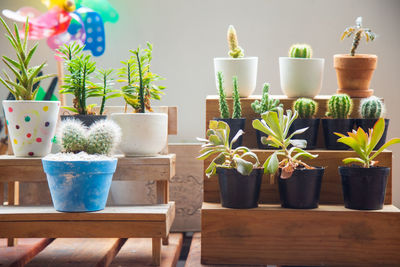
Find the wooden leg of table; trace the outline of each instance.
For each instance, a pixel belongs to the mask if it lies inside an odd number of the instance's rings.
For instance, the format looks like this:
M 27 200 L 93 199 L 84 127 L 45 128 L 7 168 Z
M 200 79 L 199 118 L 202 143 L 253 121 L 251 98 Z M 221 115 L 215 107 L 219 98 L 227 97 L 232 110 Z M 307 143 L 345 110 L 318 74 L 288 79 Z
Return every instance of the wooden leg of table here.
M 4 205 L 4 183 L 0 182 L 0 206 Z
M 161 238 L 152 238 L 152 264 L 158 266 L 160 265 L 161 261 Z
M 8 182 L 8 205 L 19 205 L 19 182 Z M 17 245 L 17 239 L 15 238 L 8 238 L 7 243 L 8 246 L 13 246 Z
M 169 181 L 167 180 L 162 180 L 160 181 L 156 181 L 157 203 L 161 204 L 164 203 L 168 203 L 169 199 Z M 168 245 L 169 243 L 169 237 L 167 237 L 162 239 L 162 244 L 164 245 Z

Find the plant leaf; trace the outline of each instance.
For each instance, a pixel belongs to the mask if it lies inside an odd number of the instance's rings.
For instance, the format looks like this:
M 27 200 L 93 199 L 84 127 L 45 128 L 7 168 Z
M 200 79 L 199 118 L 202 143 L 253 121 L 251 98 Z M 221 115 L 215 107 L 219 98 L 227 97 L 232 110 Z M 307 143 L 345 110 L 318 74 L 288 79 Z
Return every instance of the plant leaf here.
M 387 142 L 383 145 L 382 144 L 382 148 L 381 146 L 380 149 L 375 152 L 372 157 L 370 157 L 371 162 L 375 157 L 376 157 L 385 149 L 390 146 L 394 144 L 400 143 L 400 138 L 394 138 Z
M 363 160 L 359 158 L 345 158 L 344 160 L 343 158 L 343 163 L 346 164 L 355 163 L 353 162 L 360 163 L 362 164 L 362 166 L 366 166 L 366 161 Z
M 302 139 L 292 139 L 294 140 L 290 140 L 290 144 L 291 144 L 296 147 L 299 148 L 305 148 L 307 145 L 307 141 Z
M 237 166 L 236 168 L 239 173 L 243 175 L 247 176 L 252 172 L 253 168 L 253 164 L 250 162 L 243 159 L 239 157 L 235 157 L 233 160 L 236 162 Z
M 230 146 L 231 148 L 232 146 L 239 138 L 241 136 L 245 133 L 244 132 L 242 129 L 239 129 L 239 130 L 236 134 L 231 141 Z
M 264 164 L 264 168 L 266 167 L 266 173 L 264 169 L 264 173 L 275 174 L 278 169 L 279 165 L 279 161 L 276 152 L 275 152 L 271 155 L 270 155 Z
M 383 118 L 380 118 L 375 124 L 372 130 L 372 133 L 370 133 L 370 141 L 367 147 L 367 151 L 368 155 L 371 153 L 376 146 L 380 140 L 384 132 L 385 126 L 385 122 Z

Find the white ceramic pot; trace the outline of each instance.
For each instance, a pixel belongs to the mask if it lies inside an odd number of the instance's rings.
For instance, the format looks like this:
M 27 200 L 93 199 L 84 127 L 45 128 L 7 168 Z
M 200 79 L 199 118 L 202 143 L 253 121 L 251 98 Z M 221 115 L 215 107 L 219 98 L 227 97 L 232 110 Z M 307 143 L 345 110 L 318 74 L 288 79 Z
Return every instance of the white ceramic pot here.
M 224 79 L 224 83 L 223 83 L 227 97 L 231 97 L 233 92 L 233 76 L 237 76 L 238 80 L 238 86 L 240 97 L 247 97 L 251 95 L 254 91 L 256 87 L 257 75 L 258 61 L 258 57 L 245 57 L 243 58 L 214 58 L 214 63 L 216 86 L 218 91 L 218 84 L 217 73 L 221 71 L 223 75 Z
M 43 101 L 3 100 L 3 106 L 4 110 L 11 143 L 13 149 L 14 155 L 19 157 L 32 156 L 36 156 L 41 157 L 49 154 L 52 146 L 51 142 L 55 134 L 56 126 L 60 105 L 60 101 Z
M 325 59 L 321 58 L 300 58 L 280 57 L 279 59 L 281 88 L 284 94 L 290 98 L 297 98 L 302 97 L 313 98 L 318 95 L 322 87 L 324 64 Z
M 161 113 L 111 113 L 111 119 L 115 121 L 122 129 L 122 139 L 120 145 L 120 150 L 127 156 L 155 156 L 167 145 L 168 125 L 168 118 L 167 114 Z

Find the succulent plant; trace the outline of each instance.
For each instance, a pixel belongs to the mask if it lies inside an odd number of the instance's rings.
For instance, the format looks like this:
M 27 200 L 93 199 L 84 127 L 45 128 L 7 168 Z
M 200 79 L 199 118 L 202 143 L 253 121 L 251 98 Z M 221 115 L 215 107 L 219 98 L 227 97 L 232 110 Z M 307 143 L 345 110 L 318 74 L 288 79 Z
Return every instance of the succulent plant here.
M 293 109 L 296 110 L 299 115 L 299 118 L 306 119 L 312 118 L 316 113 L 318 109 L 318 105 L 317 102 L 309 98 L 299 98 L 294 102 Z
M 269 94 L 270 84 L 268 83 L 264 83 L 263 87 L 263 91 L 261 101 L 257 100 L 254 101 L 251 105 L 251 107 L 255 113 L 261 114 L 266 112 L 269 111 L 277 111 L 277 107 L 283 107 L 282 103 L 281 105 L 279 99 L 273 99 Z
M 233 79 L 233 109 L 232 118 L 237 119 L 241 118 L 242 116 L 242 112 L 241 114 L 242 109 L 241 106 L 239 93 L 238 86 L 238 80 L 236 76 L 234 76 Z
M 311 58 L 312 56 L 312 49 L 310 45 L 306 44 L 294 44 L 290 47 L 289 52 L 289 57 L 296 58 Z
M 222 72 L 218 72 L 217 75 L 218 83 L 219 101 L 219 109 L 221 118 L 226 118 L 224 119 L 230 118 L 230 115 L 228 105 L 226 100 L 226 96 L 225 91 L 223 87 L 223 76 Z
M 365 98 L 361 101 L 360 108 L 360 113 L 362 117 L 362 118 L 369 119 L 378 119 L 383 116 L 383 115 L 385 108 L 383 103 L 381 99 L 375 96 L 370 96 L 372 97 Z
M 341 37 L 342 41 L 345 37 L 349 37 L 354 34 L 354 37 L 351 50 L 350 53 L 351 56 L 354 56 L 356 50 L 363 35 L 365 36 L 367 42 L 375 40 L 376 34 L 373 32 L 368 28 L 363 28 L 362 25 L 362 17 L 357 17 L 356 21 L 356 25 L 354 26 L 347 27 L 344 31 Z
M 58 131 L 58 135 L 56 139 L 61 142 L 62 150 L 64 152 L 68 152 L 76 153 L 81 151 L 85 151 L 87 141 L 86 140 L 86 132 L 85 128 L 80 120 L 68 119 L 69 120 L 62 121 L 59 127 Z
M 328 110 L 326 114 L 326 116 L 331 117 L 335 119 L 344 119 L 348 118 L 348 117 L 351 112 L 353 107 L 353 103 L 350 97 L 346 94 L 335 94 L 337 95 L 332 95 L 328 102 L 328 107 L 327 105 Z
M 244 56 L 243 49 L 238 45 L 238 41 L 236 31 L 232 24 L 230 25 L 228 29 L 227 37 L 229 49 L 229 53 L 227 54 L 233 58 L 239 58 Z

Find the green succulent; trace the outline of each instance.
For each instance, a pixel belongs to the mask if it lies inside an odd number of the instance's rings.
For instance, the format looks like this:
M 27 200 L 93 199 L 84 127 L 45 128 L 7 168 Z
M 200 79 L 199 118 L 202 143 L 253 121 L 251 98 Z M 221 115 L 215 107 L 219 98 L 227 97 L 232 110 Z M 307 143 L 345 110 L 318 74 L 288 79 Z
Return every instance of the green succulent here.
M 342 40 L 347 37 L 351 37 L 354 33 L 354 37 L 351 50 L 350 53 L 351 56 L 354 56 L 357 48 L 362 37 L 363 36 L 365 36 L 366 42 L 373 41 L 377 35 L 368 28 L 363 28 L 362 25 L 362 17 L 357 17 L 356 21 L 356 25 L 354 26 L 347 27 L 342 34 L 341 39 Z

